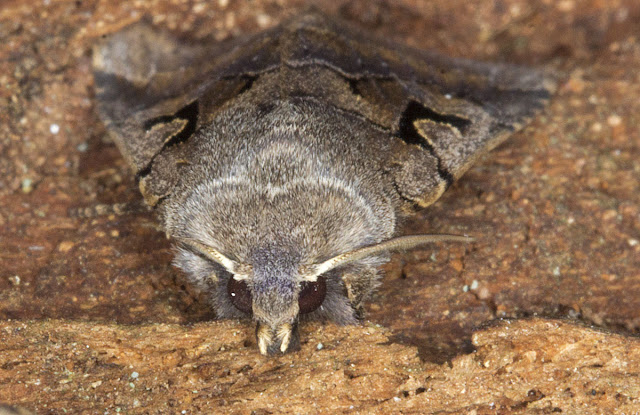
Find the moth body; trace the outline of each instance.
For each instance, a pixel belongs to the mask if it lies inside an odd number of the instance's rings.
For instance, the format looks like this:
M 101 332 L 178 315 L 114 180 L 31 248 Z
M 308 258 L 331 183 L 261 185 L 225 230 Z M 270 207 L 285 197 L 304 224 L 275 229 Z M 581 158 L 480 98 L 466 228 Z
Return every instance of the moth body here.
M 430 205 L 483 153 L 492 148 L 537 111 L 549 94 L 550 83 L 538 72 L 514 66 L 488 64 L 449 58 L 384 41 L 312 10 L 263 33 L 223 43 L 185 42 L 145 24 L 136 24 L 112 36 L 96 49 L 94 60 L 100 114 L 138 178 L 145 201 L 156 210 L 164 228 L 178 247 L 175 262 L 199 288 L 208 293 L 219 318 L 254 318 L 258 347 L 263 354 L 291 351 L 299 347 L 298 322 L 306 318 L 326 318 L 342 324 L 356 323 L 364 302 L 379 283 L 379 265 L 388 260 L 388 252 L 440 240 L 468 241 L 464 237 L 433 235 L 394 238 L 398 219 L 409 207 Z
M 275 334 L 280 326 L 296 324 L 300 310 L 298 302 L 303 280 L 298 269 L 391 237 L 395 228 L 395 210 L 399 202 L 376 154 L 384 153 L 384 136 L 380 137 L 380 147 L 367 149 L 349 145 L 351 140 L 361 135 L 374 136 L 376 132 L 355 117 L 340 113 L 314 100 L 294 98 L 272 103 L 269 113 L 253 105 L 231 106 L 193 137 L 198 156 L 192 159 L 182 178 L 190 184 L 175 197 L 166 201 L 160 209 L 167 232 L 179 240 L 197 240 L 231 257 L 238 263 L 252 265 L 252 277 L 245 283 L 252 294 L 252 314 L 259 324 L 268 326 Z M 355 323 L 354 311 L 361 307 L 361 299 L 348 298 L 342 277 L 346 273 L 368 272 L 372 289 L 376 283 L 377 267 L 383 259 L 374 256 L 324 276 L 325 298 L 315 310 L 301 310 L 310 317 L 324 317 L 343 323 Z M 200 287 L 215 294 L 213 300 L 220 317 L 240 317 L 249 313 L 237 308 L 225 288 L 233 276 L 199 253 L 183 246 L 176 258 L 176 264 L 191 276 Z M 242 139 L 228 140 L 229 133 Z M 236 126 L 233 132 L 228 131 L 229 124 Z M 239 123 L 247 119 L 256 120 L 251 123 Z

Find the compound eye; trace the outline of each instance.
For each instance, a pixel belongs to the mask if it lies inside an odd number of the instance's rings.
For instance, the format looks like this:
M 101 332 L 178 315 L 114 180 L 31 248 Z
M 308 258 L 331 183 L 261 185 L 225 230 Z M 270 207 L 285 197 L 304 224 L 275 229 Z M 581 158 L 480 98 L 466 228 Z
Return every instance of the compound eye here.
M 243 312 L 248 314 L 252 314 L 252 295 L 250 290 L 245 282 L 241 280 L 239 281 L 231 277 L 228 281 L 227 287 L 227 291 L 231 301 L 234 306 L 239 310 Z
M 302 282 L 298 300 L 299 306 L 299 313 L 304 314 L 312 312 L 321 306 L 326 296 L 326 281 L 324 277 L 320 276 L 315 282 L 306 281 Z

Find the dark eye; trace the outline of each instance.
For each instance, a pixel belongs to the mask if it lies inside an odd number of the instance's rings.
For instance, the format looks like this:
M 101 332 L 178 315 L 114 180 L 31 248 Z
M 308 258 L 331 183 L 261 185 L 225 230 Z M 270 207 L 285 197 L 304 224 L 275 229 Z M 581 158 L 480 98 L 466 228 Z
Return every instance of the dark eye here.
M 242 280 L 238 281 L 232 277 L 228 281 L 227 287 L 227 291 L 233 305 L 239 310 L 245 313 L 250 314 L 252 313 L 252 296 L 250 291 L 246 283 Z
M 316 282 L 302 282 L 298 300 L 299 306 L 299 312 L 302 314 L 309 313 L 315 310 L 322 305 L 326 295 L 326 282 L 324 277 L 320 276 Z

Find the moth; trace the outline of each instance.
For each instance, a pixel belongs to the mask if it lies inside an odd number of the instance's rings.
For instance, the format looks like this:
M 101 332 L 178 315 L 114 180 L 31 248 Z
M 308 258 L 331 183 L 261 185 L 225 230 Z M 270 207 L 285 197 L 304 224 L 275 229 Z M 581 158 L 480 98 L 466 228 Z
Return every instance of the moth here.
M 553 85 L 541 72 L 512 65 L 484 63 L 442 56 L 385 40 L 312 9 L 273 28 L 252 36 L 217 42 L 177 37 L 144 23 L 134 24 L 104 39 L 95 49 L 93 59 L 98 113 L 135 174 L 145 202 L 155 210 L 168 237 L 176 243 L 175 265 L 185 272 L 193 284 L 207 293 L 218 318 L 252 318 L 256 323 L 257 345 L 262 354 L 285 353 L 299 348 L 298 322 L 307 319 L 328 319 L 341 324 L 355 324 L 362 315 L 363 304 L 380 282 L 379 266 L 389 260 L 389 252 L 437 241 L 470 241 L 466 236 L 444 235 L 395 236 L 397 221 L 414 207 L 428 207 L 483 154 L 497 145 L 545 105 Z

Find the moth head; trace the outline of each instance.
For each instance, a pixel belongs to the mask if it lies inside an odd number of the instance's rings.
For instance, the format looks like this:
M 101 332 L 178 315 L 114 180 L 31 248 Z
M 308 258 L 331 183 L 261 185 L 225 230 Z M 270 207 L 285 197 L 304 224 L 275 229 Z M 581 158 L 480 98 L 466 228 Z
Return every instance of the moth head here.
M 228 299 L 235 308 L 241 312 L 252 316 L 257 323 L 256 333 L 259 350 L 263 354 L 285 353 L 299 348 L 299 337 L 297 325 L 300 315 L 312 313 L 324 305 L 327 293 L 327 278 L 331 278 L 337 271 L 366 258 L 377 256 L 390 251 L 405 250 L 429 243 L 445 241 L 468 242 L 473 238 L 454 235 L 415 235 L 394 238 L 375 244 L 362 247 L 313 264 L 302 264 L 296 250 L 277 245 L 266 245 L 252 252 L 250 265 L 238 263 L 215 248 L 194 240 L 181 241 L 189 247 L 225 269 L 229 276 L 224 282 Z
M 193 189 L 185 200 L 167 206 L 166 231 L 183 246 L 174 261 L 202 291 L 208 293 L 218 318 L 252 318 L 257 324 L 257 341 L 260 351 L 265 354 L 286 352 L 298 348 L 298 321 L 310 319 L 326 319 L 341 324 L 356 324 L 362 303 L 379 283 L 377 267 L 388 260 L 388 252 L 448 238 L 440 236 L 389 238 L 395 226 L 395 215 L 389 201 L 382 195 L 368 195 L 343 180 L 324 176 L 324 162 L 317 166 L 314 156 L 286 141 L 271 140 L 269 145 L 256 158 L 246 162 L 250 167 L 238 167 L 229 178 L 208 180 Z

